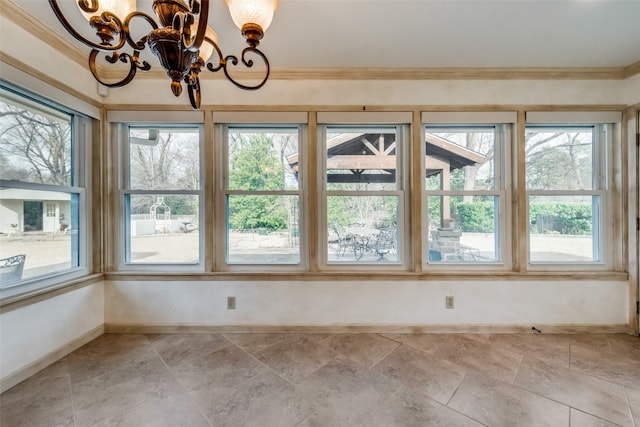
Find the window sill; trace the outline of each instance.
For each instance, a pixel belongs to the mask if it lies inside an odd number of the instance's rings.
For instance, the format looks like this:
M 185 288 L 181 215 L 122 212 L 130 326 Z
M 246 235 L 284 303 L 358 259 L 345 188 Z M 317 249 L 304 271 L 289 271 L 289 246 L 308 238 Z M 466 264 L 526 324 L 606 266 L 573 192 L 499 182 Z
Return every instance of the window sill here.
M 602 271 L 544 271 L 516 272 L 476 271 L 453 271 L 407 272 L 391 272 L 335 271 L 316 272 L 249 272 L 171 273 L 153 273 L 111 272 L 104 275 L 104 280 L 119 281 L 190 281 L 196 282 L 209 281 L 279 281 L 283 282 L 292 281 L 354 281 L 358 280 L 375 281 L 480 281 L 552 280 L 607 280 L 624 281 L 629 280 L 628 272 Z

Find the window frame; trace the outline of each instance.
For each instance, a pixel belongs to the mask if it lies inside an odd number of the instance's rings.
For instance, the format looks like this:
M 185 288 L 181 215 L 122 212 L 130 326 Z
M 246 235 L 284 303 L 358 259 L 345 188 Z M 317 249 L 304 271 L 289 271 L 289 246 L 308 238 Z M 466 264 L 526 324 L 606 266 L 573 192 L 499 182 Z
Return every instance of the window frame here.
M 92 268 L 92 257 L 89 251 L 92 246 L 91 232 L 92 228 L 92 216 L 87 213 L 87 209 L 91 204 L 91 192 L 86 190 L 91 187 L 91 176 L 89 172 L 89 165 L 92 154 L 92 121 L 88 116 L 56 102 L 21 88 L 16 87 L 4 80 L 0 80 L 0 89 L 31 103 L 56 111 L 69 116 L 71 128 L 71 166 L 70 184 L 66 185 L 47 184 L 0 179 L 0 187 L 7 188 L 64 193 L 69 194 L 71 199 L 76 195 L 78 199 L 77 216 L 77 255 L 72 253 L 71 261 L 78 264 L 68 268 L 23 279 L 0 290 L 0 303 L 5 304 L 18 300 L 66 286 L 68 282 L 89 275 Z M 43 217 L 47 216 L 47 212 L 43 212 Z
M 412 142 L 411 132 L 412 114 L 396 112 L 325 112 L 318 114 L 317 145 L 318 205 L 318 239 L 317 243 L 318 267 L 320 271 L 397 271 L 409 271 L 412 265 L 410 246 L 411 242 L 408 233 L 409 228 L 410 178 L 411 174 L 409 162 Z M 397 250 L 398 261 L 390 262 L 344 261 L 346 262 L 329 261 L 328 234 L 329 227 L 327 213 L 329 196 L 364 196 L 392 196 L 398 198 Z M 327 184 L 327 130 L 332 128 L 347 129 L 388 128 L 395 128 L 396 138 L 396 190 L 359 191 L 355 190 L 329 190 Z
M 120 122 L 116 124 L 117 131 L 118 173 L 118 220 L 119 238 L 114 239 L 117 249 L 117 270 L 122 271 L 150 271 L 166 273 L 170 272 L 204 272 L 205 260 L 205 235 L 208 229 L 205 219 L 204 192 L 205 181 L 204 162 L 204 153 L 205 139 L 203 123 L 197 121 L 187 120 L 171 123 L 161 121 L 161 117 L 157 117 L 154 121 L 142 121 Z M 182 196 L 197 196 L 199 221 L 198 226 L 198 262 L 194 263 L 162 262 L 130 262 L 131 238 L 129 204 L 131 196 L 143 196 L 145 195 Z M 198 190 L 163 189 L 145 190 L 131 188 L 130 175 L 130 143 L 129 139 L 131 129 L 148 129 L 150 128 L 162 130 L 183 129 L 197 130 L 199 138 L 199 168 L 200 186 Z
M 309 245 L 307 197 L 307 176 L 308 118 L 307 113 L 283 112 L 213 112 L 214 140 L 219 142 L 215 151 L 217 171 L 216 176 L 214 216 L 215 220 L 215 229 L 218 234 L 215 238 L 214 271 L 221 272 L 270 272 L 274 273 L 291 272 L 309 272 Z M 228 233 L 227 200 L 230 195 L 249 196 L 256 195 L 297 196 L 299 203 L 298 235 L 299 243 L 299 262 L 278 264 L 228 262 Z M 262 130 L 273 129 L 297 129 L 298 139 L 299 172 L 297 189 L 267 190 L 232 190 L 228 188 L 229 176 L 228 169 L 229 163 L 228 142 L 229 128 Z
M 238 120 L 233 123 L 218 123 L 216 133 L 219 137 L 221 142 L 220 146 L 219 179 L 219 195 L 217 206 L 216 216 L 220 218 L 217 229 L 222 235 L 222 250 L 216 250 L 217 267 L 221 271 L 307 271 L 309 264 L 307 239 L 309 235 L 305 232 L 307 220 L 305 196 L 306 180 L 306 125 L 298 123 L 252 123 Z M 229 196 L 298 196 L 298 237 L 299 261 L 295 263 L 285 263 L 279 264 L 229 262 L 229 228 L 227 210 L 227 204 Z M 229 189 L 229 133 L 230 129 L 256 130 L 281 129 L 297 130 L 298 138 L 298 189 L 267 190 L 241 190 Z
M 495 188 L 491 190 L 426 190 L 426 168 L 422 167 L 420 171 L 421 185 L 423 234 L 422 239 L 422 265 L 423 271 L 480 270 L 492 271 L 499 270 L 511 270 L 514 257 L 510 245 L 513 233 L 512 224 L 513 213 L 511 199 L 512 171 L 516 169 L 512 165 L 512 149 L 515 127 L 515 116 L 508 112 L 488 113 L 445 112 L 441 113 L 424 113 L 421 128 L 421 145 L 420 150 L 421 160 L 426 158 L 426 142 L 425 135 L 429 129 L 435 130 L 442 129 L 494 129 L 494 170 Z M 495 231 L 498 241 L 494 246 L 500 260 L 484 262 L 447 261 L 447 262 L 429 261 L 429 229 L 428 198 L 434 196 L 491 196 L 498 197 L 498 204 L 499 208 L 498 217 L 494 220 L 499 226 Z M 441 122 L 433 122 L 434 119 Z
M 592 129 L 592 188 L 583 190 L 548 190 L 528 189 L 526 181 L 526 175 L 522 185 L 526 208 L 526 260 L 527 270 L 534 271 L 588 271 L 609 270 L 613 268 L 614 261 L 613 240 L 613 219 L 607 220 L 612 209 L 612 201 L 614 197 L 609 190 L 612 181 L 613 161 L 612 151 L 615 135 L 613 127 L 614 123 L 598 122 L 598 112 L 588 112 L 586 120 L 577 122 L 567 123 L 561 120 L 542 123 L 535 119 L 527 122 L 525 126 L 525 136 L 528 129 L 548 130 Z M 530 209 L 530 196 L 595 196 L 599 197 L 598 209 L 592 209 L 592 228 L 599 226 L 597 230 L 593 229 L 591 234 L 593 241 L 592 246 L 598 253 L 600 259 L 588 261 L 555 262 L 547 260 L 531 262 L 531 232 Z M 542 117 L 549 117 L 553 113 L 545 113 Z M 523 151 L 527 142 L 523 139 L 522 143 Z

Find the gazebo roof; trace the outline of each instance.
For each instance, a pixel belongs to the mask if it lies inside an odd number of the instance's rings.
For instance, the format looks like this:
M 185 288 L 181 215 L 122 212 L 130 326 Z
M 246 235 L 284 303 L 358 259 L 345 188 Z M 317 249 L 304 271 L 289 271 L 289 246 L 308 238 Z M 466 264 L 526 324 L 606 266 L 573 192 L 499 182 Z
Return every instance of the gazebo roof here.
M 327 141 L 327 170 L 332 171 L 344 170 L 353 172 L 349 174 L 342 174 L 336 173 L 330 174 L 330 182 L 351 182 L 355 180 L 362 181 L 363 174 L 370 177 L 364 181 L 388 182 L 395 179 L 396 158 L 396 143 L 394 134 L 366 133 L 343 133 Z M 482 154 L 473 151 L 440 137 L 427 133 L 425 138 L 427 158 L 426 166 L 428 176 L 442 169 L 442 165 L 447 164 L 450 170 L 456 169 L 484 162 L 485 158 Z M 299 158 L 297 152 L 287 158 L 289 165 L 297 175 Z M 438 168 L 434 169 L 430 164 L 429 158 L 437 159 Z M 377 175 L 374 179 L 373 175 Z

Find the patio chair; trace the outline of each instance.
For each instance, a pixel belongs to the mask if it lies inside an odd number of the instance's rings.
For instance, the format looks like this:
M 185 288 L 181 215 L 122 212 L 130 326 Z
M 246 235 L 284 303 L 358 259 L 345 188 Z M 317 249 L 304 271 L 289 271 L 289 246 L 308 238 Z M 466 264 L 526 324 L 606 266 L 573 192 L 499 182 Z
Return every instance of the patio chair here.
M 391 229 L 387 230 L 381 230 L 379 234 L 377 235 L 375 245 L 375 251 L 378 256 L 378 260 L 384 260 L 387 254 L 391 253 L 395 253 L 396 249 L 396 233 L 397 233 L 395 229 Z
M 22 277 L 26 256 L 25 254 L 22 254 L 0 259 L 0 287 L 7 284 L 19 281 Z

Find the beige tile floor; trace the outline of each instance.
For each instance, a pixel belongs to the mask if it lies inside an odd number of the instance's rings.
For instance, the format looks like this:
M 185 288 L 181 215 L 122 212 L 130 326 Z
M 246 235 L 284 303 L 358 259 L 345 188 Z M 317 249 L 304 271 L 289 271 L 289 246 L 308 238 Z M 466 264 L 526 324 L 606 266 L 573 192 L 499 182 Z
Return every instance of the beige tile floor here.
M 640 426 L 640 339 L 629 335 L 586 334 L 574 335 L 531 334 L 518 334 L 112 334 L 103 335 L 20 384 L 0 395 L 0 426 L 133 426 L 194 426 L 334 427 L 344 426 L 575 426 Z

